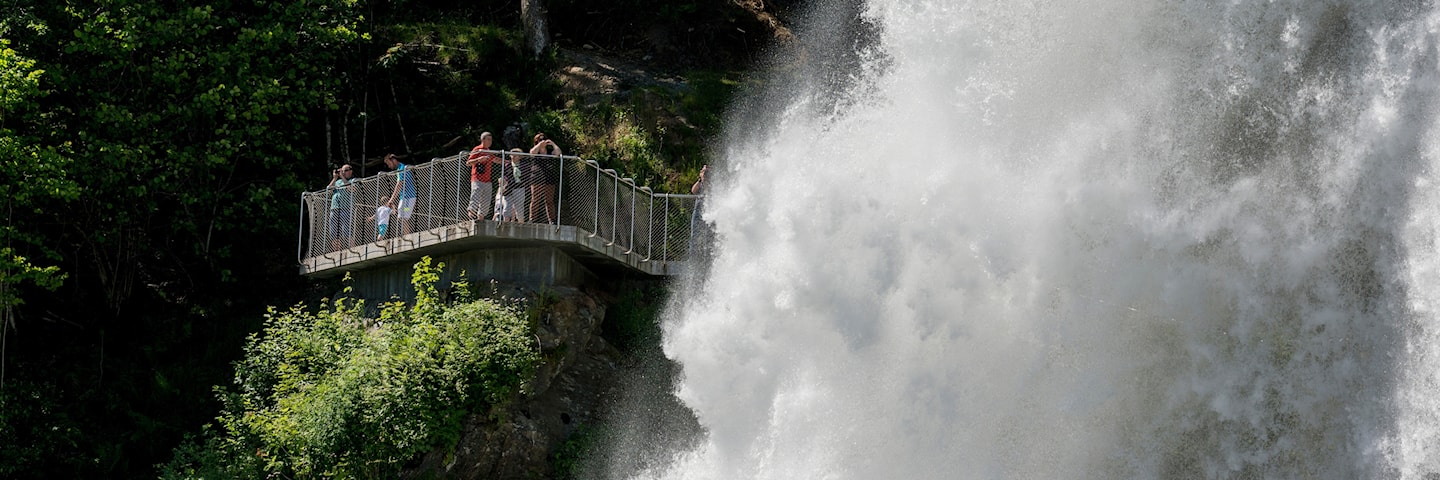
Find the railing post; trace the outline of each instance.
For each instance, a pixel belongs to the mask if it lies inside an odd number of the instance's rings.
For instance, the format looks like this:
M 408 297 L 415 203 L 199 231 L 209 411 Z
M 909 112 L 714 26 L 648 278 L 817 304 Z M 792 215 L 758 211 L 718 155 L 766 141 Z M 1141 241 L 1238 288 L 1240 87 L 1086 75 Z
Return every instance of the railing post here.
M 648 261 L 653 257 L 653 242 L 655 229 L 654 214 L 654 196 L 652 191 L 649 197 L 649 203 L 647 225 L 647 250 L 645 260 Z
M 565 163 L 563 157 L 557 157 L 559 177 L 555 195 L 557 199 L 556 201 L 555 224 L 555 230 L 558 231 L 562 221 L 561 216 L 563 211 L 564 195 Z
M 636 210 L 636 197 L 638 193 L 637 189 L 632 179 L 627 178 L 626 180 L 629 180 L 628 184 L 632 190 L 631 199 L 631 214 L 629 218 L 629 228 L 630 232 L 626 254 L 628 254 L 634 251 L 635 212 Z
M 701 218 L 700 203 L 697 199 L 691 203 L 691 217 L 688 222 L 687 248 L 686 255 L 687 259 L 694 254 L 695 240 L 695 236 L 694 228 L 697 222 L 697 218 L 703 222 L 703 218 Z
M 305 243 L 305 234 L 304 224 L 307 208 L 305 198 L 308 194 L 302 191 L 301 196 L 301 205 L 299 223 L 299 228 L 297 231 L 297 262 L 303 263 L 303 247 Z
M 426 208 L 428 212 L 427 216 L 429 217 L 426 223 L 427 227 L 426 230 L 433 228 L 434 218 L 434 200 L 433 202 L 435 186 L 434 178 L 435 174 L 435 162 L 432 161 L 427 164 L 429 175 Z
M 600 191 L 599 193 L 601 170 L 597 162 L 592 165 L 596 173 L 594 186 L 595 198 L 595 205 L 594 209 L 592 234 L 589 236 L 593 237 L 599 233 L 599 213 L 598 211 Z
M 374 189 L 375 195 L 375 201 L 377 209 L 382 204 L 378 201 L 381 199 L 381 193 L 383 184 L 382 180 L 384 173 L 382 172 L 371 178 L 375 180 L 376 185 Z M 385 240 L 388 246 L 390 236 L 390 232 L 386 233 Z M 378 231 L 378 225 L 377 228 L 377 238 L 379 238 Z M 394 226 L 398 229 L 398 224 Z M 378 218 L 377 220 L 377 226 L 378 224 Z
M 468 151 L 462 151 L 457 157 L 457 168 L 458 180 L 461 186 L 457 191 L 455 207 L 455 215 L 460 219 L 460 212 L 468 212 L 468 198 L 465 194 L 469 185 L 468 170 L 467 166 L 468 158 Z
M 670 203 L 670 196 L 666 195 L 665 198 L 665 205 L 664 216 L 665 228 L 662 229 L 662 233 L 664 237 L 662 241 L 662 256 L 665 261 L 669 261 L 670 259 L 668 245 L 669 234 L 668 232 Z
M 654 229 L 653 222 L 653 203 L 654 196 L 649 187 L 639 187 L 639 190 L 644 191 L 649 201 L 647 208 L 647 218 L 646 223 L 647 227 L 646 238 L 646 251 L 645 256 L 642 262 L 649 261 L 651 250 L 653 243 L 653 233 Z M 632 244 L 631 250 L 636 250 Z M 634 236 L 632 232 L 632 243 Z
M 612 208 L 611 212 L 612 218 L 612 229 L 610 233 L 611 237 L 610 242 L 607 246 L 612 245 L 615 243 L 616 231 L 618 228 L 618 215 L 615 214 L 618 212 L 618 196 L 619 184 L 620 184 L 618 176 L 616 178 L 614 192 L 612 196 Z

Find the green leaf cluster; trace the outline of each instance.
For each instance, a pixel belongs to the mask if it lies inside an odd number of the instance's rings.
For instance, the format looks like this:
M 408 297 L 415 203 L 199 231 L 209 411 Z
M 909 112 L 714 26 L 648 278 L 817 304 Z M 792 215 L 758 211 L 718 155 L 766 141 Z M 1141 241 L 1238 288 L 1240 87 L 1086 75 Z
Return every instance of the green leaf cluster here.
M 0 274 L 0 308 L 6 308 L 24 303 L 18 289 L 27 285 L 39 286 L 52 291 L 60 286 L 66 276 L 55 266 L 36 266 L 25 256 L 19 254 L 13 246 L 17 243 L 43 247 L 43 240 L 33 232 L 14 227 L 15 208 L 19 205 L 21 216 L 44 211 L 42 205 L 51 200 L 72 201 L 78 196 L 78 186 L 67 177 L 68 161 L 56 148 L 42 147 L 35 138 L 10 129 L 8 125 L 39 120 L 36 103 L 46 92 L 40 87 L 44 71 L 36 67 L 36 62 L 21 55 L 9 46 L 9 40 L 0 39 L 0 171 L 7 172 L 6 181 L 0 183 L 0 198 L 6 198 L 5 223 L 0 226 Z M 41 255 L 54 256 L 49 249 L 39 248 Z
M 363 318 L 364 302 L 341 299 L 312 314 L 301 306 L 282 311 L 273 309 L 266 317 L 264 332 L 251 336 L 243 359 L 235 364 L 234 386 L 216 389 L 225 405 L 218 428 L 176 450 L 175 460 L 161 468 L 162 478 L 258 477 L 277 474 L 290 478 L 392 478 L 407 461 L 426 452 L 458 442 L 465 414 L 490 410 L 521 392 L 522 380 L 531 376 L 540 357 L 529 326 L 518 307 L 484 299 L 448 305 L 440 304 L 433 287 L 440 267 L 430 268 L 428 258 L 417 265 L 415 286 L 421 294 L 414 306 L 393 302 L 383 305 L 378 319 Z
M 0 390 L 0 438 L 10 439 L 12 446 L 0 450 L 0 478 L 31 478 L 38 473 L 24 467 L 46 459 L 47 456 L 62 455 L 72 458 L 81 456 L 74 450 L 81 434 L 78 422 L 62 406 L 58 392 L 52 387 L 44 384 L 21 381 L 9 380 L 5 388 Z
M 743 80 L 738 73 L 692 71 L 686 74 L 686 84 L 668 87 L 657 85 L 636 88 L 623 97 L 605 98 L 587 102 L 582 99 L 573 99 L 567 108 L 538 112 L 526 118 L 536 130 L 550 132 L 587 158 L 621 171 L 641 183 L 663 192 L 686 193 L 698 176 L 699 169 L 712 154 L 710 142 L 718 136 L 726 106 L 735 93 L 743 87 Z
M 296 161 L 311 154 L 313 125 L 319 114 L 339 108 L 336 95 L 345 78 L 344 62 L 365 38 L 359 0 L 253 1 L 202 0 L 171 3 L 140 0 L 83 0 L 72 2 L 14 0 L 0 19 L 0 167 L 9 174 L 0 179 L 0 194 L 19 206 L 6 213 L 0 243 L 31 259 L 51 258 L 75 265 L 97 265 L 96 272 L 74 272 L 84 292 L 98 285 L 109 308 L 117 312 L 134 293 L 138 278 L 147 277 L 160 296 L 172 298 L 192 296 L 173 278 L 232 278 L 231 271 L 271 264 L 246 260 L 240 252 L 252 252 L 282 236 L 296 213 L 292 193 L 301 189 L 306 163 Z

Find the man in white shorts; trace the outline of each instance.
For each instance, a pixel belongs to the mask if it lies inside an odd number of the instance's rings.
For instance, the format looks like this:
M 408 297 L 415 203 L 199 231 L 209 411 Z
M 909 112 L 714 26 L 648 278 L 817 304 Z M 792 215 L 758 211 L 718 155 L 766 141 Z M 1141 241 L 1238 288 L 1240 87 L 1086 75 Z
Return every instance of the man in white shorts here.
M 490 132 L 482 132 L 479 143 L 469 154 L 466 163 L 470 168 L 471 198 L 466 212 L 471 220 L 483 219 L 489 216 L 494 198 L 493 184 L 500 161 L 489 151 L 492 143 L 492 136 Z

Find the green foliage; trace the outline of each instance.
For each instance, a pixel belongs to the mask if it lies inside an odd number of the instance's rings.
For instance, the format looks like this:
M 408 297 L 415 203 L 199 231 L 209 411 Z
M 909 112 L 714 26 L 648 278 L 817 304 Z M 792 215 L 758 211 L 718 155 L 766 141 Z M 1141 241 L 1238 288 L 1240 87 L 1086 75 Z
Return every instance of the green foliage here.
M 711 154 L 709 142 L 718 136 L 727 104 L 742 84 L 737 73 L 690 72 L 686 85 L 679 87 L 651 86 L 637 89 L 621 99 L 605 98 L 590 102 L 575 100 L 570 108 L 538 112 L 526 118 L 535 131 L 555 132 L 560 141 L 576 148 L 570 149 L 611 168 L 616 168 L 638 182 L 664 192 L 687 193 L 697 176 L 699 168 Z
M 52 291 L 59 288 L 65 277 L 56 266 L 38 267 L 32 264 L 24 257 L 15 255 L 13 250 L 9 248 L 0 248 L 0 309 L 16 306 L 24 303 L 23 299 L 10 286 L 32 284 Z M 0 324 L 0 328 L 6 327 Z
M 366 328 L 362 302 L 339 300 L 313 314 L 300 307 L 268 314 L 263 335 L 252 335 L 244 359 L 236 363 L 234 389 L 217 389 L 226 406 L 218 421 L 222 430 L 178 448 L 174 460 L 162 468 L 162 478 L 201 478 L 219 471 L 234 477 L 255 478 L 258 471 L 294 478 L 369 478 L 394 476 L 405 462 L 415 456 L 458 441 L 464 416 L 507 401 L 521 391 L 521 379 L 529 378 L 540 358 L 527 323 L 515 309 L 485 299 L 444 306 L 433 296 L 410 307 L 388 305 L 378 327 Z M 433 293 L 437 269 L 430 269 L 428 259 L 416 265 L 416 291 Z
M 522 112 L 547 106 L 531 103 L 531 99 L 554 98 L 546 92 L 554 82 L 545 79 L 543 66 L 520 53 L 521 33 L 517 30 L 468 20 L 462 16 L 446 16 L 442 18 L 377 26 L 375 34 L 377 46 L 381 51 L 374 63 L 376 73 L 366 88 L 379 93 L 380 107 L 396 110 L 394 130 L 387 127 L 380 134 L 406 137 L 392 147 L 424 158 L 456 154 L 456 149 L 472 147 L 483 130 L 497 134 L 507 125 L 520 119 Z
M 179 7 L 141 0 L 57 2 L 17 0 L 20 17 L 4 20 L 8 43 L 0 51 L 0 112 L 6 115 L 0 129 L 0 167 L 19 174 L 0 182 L 0 195 L 21 200 L 30 211 L 15 213 L 14 222 L 37 227 L 24 231 L 49 254 L 70 256 L 75 263 L 102 267 L 87 280 L 100 283 L 108 307 L 117 311 L 133 293 L 137 278 L 155 276 L 158 263 L 168 276 L 216 276 L 234 280 L 233 270 L 256 268 L 235 253 L 280 236 L 295 215 L 292 192 L 299 191 L 303 163 L 295 161 L 309 154 L 306 131 L 317 113 L 338 107 L 335 95 L 341 80 L 336 67 L 346 47 L 362 41 L 358 0 L 222 2 L 202 1 Z M 191 294 L 162 287 L 187 284 L 164 278 L 150 282 L 169 298 Z
M 0 309 L 22 304 L 17 288 L 30 283 L 52 291 L 59 287 L 65 276 L 56 266 L 37 267 L 12 247 L 18 241 L 49 255 L 42 238 L 29 231 L 14 228 L 14 208 L 19 205 L 21 218 L 37 212 L 49 201 L 76 199 L 79 188 L 67 177 L 68 159 L 54 149 L 39 147 L 34 138 L 22 135 L 5 127 L 14 119 L 35 120 L 36 102 L 47 93 L 40 87 L 43 70 L 37 69 L 33 60 L 21 56 L 9 46 L 9 40 L 0 39 L 0 169 L 8 173 L 8 181 L 0 182 L 0 198 L 7 199 L 6 223 L 0 226 Z
M 552 465 L 557 479 L 566 480 L 579 479 L 582 472 L 581 468 L 587 454 L 592 451 L 603 434 L 602 429 L 585 424 L 579 426 L 560 446 L 552 457 Z
M 432 268 L 432 260 L 428 255 L 415 264 L 412 274 L 412 285 L 416 291 L 415 304 L 415 311 L 423 315 L 432 315 L 436 314 L 441 305 L 440 293 L 435 285 L 439 280 L 444 267 L 443 262 Z
M 8 0 L 0 10 L 0 169 L 0 249 L 0 303 L 16 307 L 5 351 L 6 381 L 47 382 L 65 394 L 63 406 L 85 433 L 63 436 L 67 443 L 36 442 L 17 445 L 27 437 L 0 436 L 0 451 L 24 451 L 32 446 L 55 450 L 0 460 L 34 478 L 127 478 L 147 474 L 185 432 L 216 412 L 209 387 L 236 356 L 260 306 L 294 294 L 293 246 L 297 195 L 312 170 L 324 171 L 322 157 L 304 161 L 317 149 L 321 119 L 339 105 L 338 88 L 351 77 L 349 58 L 363 41 L 359 0 L 153 2 L 145 0 Z M 53 295 L 33 294 L 63 284 Z
M 42 461 L 55 461 L 47 456 L 62 455 L 72 458 L 81 456 L 73 450 L 81 434 L 78 425 L 61 404 L 57 390 L 52 384 L 9 380 L 0 387 L 0 438 L 8 439 L 11 444 L 9 448 L 0 449 L 0 478 L 19 478 L 38 474 L 31 467 Z
M 607 339 L 623 351 L 632 354 L 643 353 L 639 351 L 648 348 L 659 348 L 661 337 L 659 318 L 661 306 L 659 299 L 664 298 L 664 288 L 659 285 L 642 285 L 636 287 L 625 289 L 606 311 L 606 317 L 603 323 Z

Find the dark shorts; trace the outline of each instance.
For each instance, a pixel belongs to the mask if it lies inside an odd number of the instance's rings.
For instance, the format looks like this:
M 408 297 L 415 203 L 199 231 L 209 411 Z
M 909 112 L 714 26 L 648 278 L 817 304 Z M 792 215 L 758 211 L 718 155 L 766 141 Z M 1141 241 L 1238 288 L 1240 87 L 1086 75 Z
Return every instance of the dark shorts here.
M 529 173 L 535 180 L 531 185 L 553 185 L 558 183 L 560 178 L 560 165 L 561 159 L 557 158 L 539 158 L 533 160 Z

